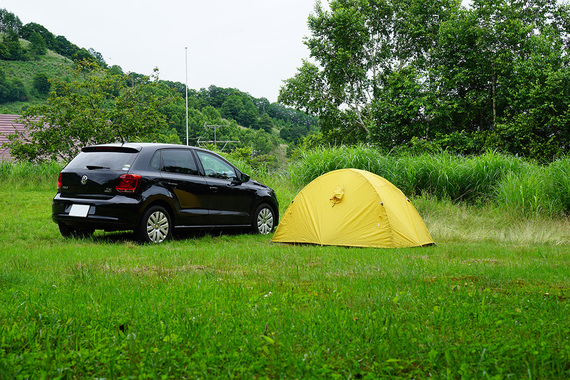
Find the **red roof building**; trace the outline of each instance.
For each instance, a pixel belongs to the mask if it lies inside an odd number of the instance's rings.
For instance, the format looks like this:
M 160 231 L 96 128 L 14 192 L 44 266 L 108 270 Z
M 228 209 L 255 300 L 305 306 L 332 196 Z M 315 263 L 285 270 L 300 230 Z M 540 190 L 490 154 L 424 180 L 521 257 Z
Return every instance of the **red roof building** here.
M 14 159 L 10 155 L 9 149 L 3 146 L 4 143 L 8 142 L 8 136 L 15 133 L 17 131 L 21 131 L 25 130 L 25 126 L 15 121 L 21 116 L 19 115 L 12 115 L 0 114 L 0 161 Z

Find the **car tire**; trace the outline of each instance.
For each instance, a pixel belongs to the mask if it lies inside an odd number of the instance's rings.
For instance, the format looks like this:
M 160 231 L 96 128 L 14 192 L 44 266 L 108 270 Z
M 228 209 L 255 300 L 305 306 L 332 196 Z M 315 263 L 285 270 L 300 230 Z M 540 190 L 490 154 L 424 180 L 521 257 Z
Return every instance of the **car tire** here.
M 144 214 L 137 229 L 136 234 L 141 241 L 147 243 L 161 243 L 171 238 L 173 226 L 170 215 L 167 210 L 160 206 L 152 206 Z
M 72 229 L 63 223 L 59 222 L 61 223 L 58 223 L 59 230 L 60 232 L 63 237 L 68 238 L 72 236 L 73 230 L 74 229 Z
M 276 223 L 275 222 L 275 213 L 270 205 L 266 204 L 261 204 L 256 210 L 253 221 L 252 228 L 254 233 L 259 234 L 268 234 L 272 232 Z
M 70 227 L 63 223 L 58 223 L 59 230 L 62 236 L 66 238 L 89 238 L 93 235 L 94 231 L 94 229 L 75 229 Z

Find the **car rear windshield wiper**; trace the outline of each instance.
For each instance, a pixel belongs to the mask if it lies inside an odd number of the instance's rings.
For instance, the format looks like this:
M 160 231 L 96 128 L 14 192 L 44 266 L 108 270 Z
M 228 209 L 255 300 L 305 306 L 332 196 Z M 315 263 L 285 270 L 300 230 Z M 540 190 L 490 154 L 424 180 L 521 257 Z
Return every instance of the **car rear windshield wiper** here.
M 86 168 L 90 170 L 105 169 L 110 169 L 110 167 L 94 165 L 87 165 Z

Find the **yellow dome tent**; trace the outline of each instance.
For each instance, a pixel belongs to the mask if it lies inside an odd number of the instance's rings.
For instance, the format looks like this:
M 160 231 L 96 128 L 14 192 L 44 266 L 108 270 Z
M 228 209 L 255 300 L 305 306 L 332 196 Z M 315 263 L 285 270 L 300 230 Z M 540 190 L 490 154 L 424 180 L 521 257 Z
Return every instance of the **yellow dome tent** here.
M 435 244 L 427 228 L 414 206 L 398 188 L 385 179 L 377 175 L 363 170 L 353 169 L 340 169 L 325 174 L 315 179 L 299 192 L 286 211 L 275 232 L 271 242 L 292 243 L 308 243 L 326 245 L 391 248 L 409 247 Z

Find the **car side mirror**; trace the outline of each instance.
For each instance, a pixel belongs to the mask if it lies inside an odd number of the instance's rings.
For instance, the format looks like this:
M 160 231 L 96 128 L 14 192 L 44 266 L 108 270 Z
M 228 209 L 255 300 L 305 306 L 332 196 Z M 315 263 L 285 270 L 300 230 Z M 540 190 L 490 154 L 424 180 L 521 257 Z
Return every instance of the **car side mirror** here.
M 235 178 L 232 182 L 233 185 L 239 185 L 250 180 L 250 176 L 241 172 L 237 171 L 237 178 Z

